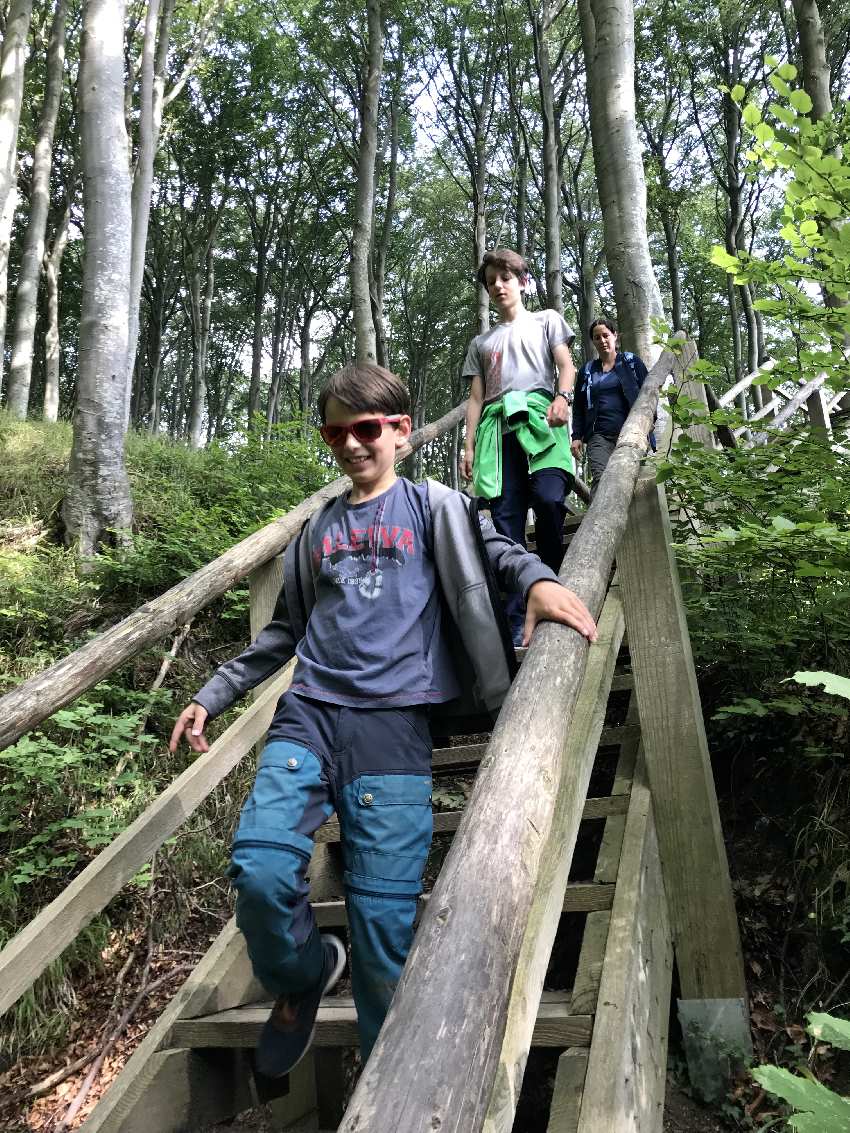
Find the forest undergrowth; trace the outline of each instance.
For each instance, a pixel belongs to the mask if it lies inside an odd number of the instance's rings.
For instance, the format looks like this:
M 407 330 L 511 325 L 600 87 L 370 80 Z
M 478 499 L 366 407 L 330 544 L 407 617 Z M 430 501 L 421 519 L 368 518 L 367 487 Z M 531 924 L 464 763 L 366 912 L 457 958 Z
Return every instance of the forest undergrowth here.
M 846 705 L 822 691 L 787 680 L 799 669 L 850 671 L 850 539 L 847 528 L 850 470 L 844 460 L 812 437 L 788 433 L 759 451 L 707 453 L 683 437 L 657 467 L 675 506 L 672 515 L 744 942 L 757 1060 L 812 1068 L 826 1082 L 844 1073 L 828 1047 L 806 1035 L 803 1016 L 812 1009 L 846 1013 L 850 898 L 850 786 Z M 133 436 L 127 453 L 139 525 L 132 544 L 81 577 L 62 542 L 59 513 L 70 438 L 69 429 L 0 420 L 4 473 L 0 509 L 0 689 L 7 690 L 127 614 L 317 487 L 331 475 L 296 426 L 280 427 L 267 446 L 255 440 L 234 451 L 191 452 L 179 444 Z M 237 769 L 7 1015 L 0 1033 L 0 1088 L 7 1103 L 0 1115 L 3 1129 L 74 1128 L 231 912 L 223 874 L 233 823 L 252 775 Z M 150 692 L 172 641 L 148 651 L 0 755 L 0 923 L 8 940 L 188 764 L 188 754 L 168 755 L 165 743 L 176 711 L 220 661 L 233 654 L 247 637 L 247 592 L 240 587 L 196 617 L 170 663 L 161 689 Z M 730 1128 L 758 1128 L 777 1115 L 776 1102 L 743 1078 L 721 1116 Z M 683 401 L 676 411 L 686 424 L 690 408 Z

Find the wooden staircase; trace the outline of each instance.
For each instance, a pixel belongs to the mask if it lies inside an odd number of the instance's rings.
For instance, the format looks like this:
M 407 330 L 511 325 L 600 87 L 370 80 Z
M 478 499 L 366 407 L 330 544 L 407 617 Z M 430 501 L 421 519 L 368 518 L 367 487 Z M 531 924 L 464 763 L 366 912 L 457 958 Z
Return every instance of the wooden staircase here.
M 562 627 L 540 626 L 490 739 L 460 735 L 434 753 L 435 777 L 465 774 L 476 781 L 468 810 L 435 813 L 435 863 L 446 840 L 454 840 L 444 870 L 430 869 L 434 900 L 422 899 L 421 923 L 409 962 L 372 1055 L 347 1101 L 356 1036 L 353 1002 L 341 992 L 321 1004 L 315 1047 L 287 1079 L 273 1083 L 253 1073 L 251 1053 L 269 1006 L 251 971 L 242 937 L 231 920 L 160 1016 L 82 1128 L 88 1133 L 198 1133 L 244 1110 L 272 1101 L 277 1129 L 337 1129 L 342 1133 L 510 1133 L 530 1046 L 559 1051 L 547 1133 L 660 1132 L 674 942 L 682 997 L 692 1007 L 738 1004 L 740 1027 L 716 1037 L 746 1043 L 746 993 L 735 915 L 664 497 L 650 469 L 638 476 L 658 392 L 667 375 L 686 372 L 688 351 L 656 362 L 629 417 L 585 525 L 570 517 L 565 579 L 598 615 L 599 640 L 591 647 Z M 39 915 L 0 952 L 0 1011 L 10 1006 L 261 739 L 291 674 L 291 665 L 256 691 L 256 701 Z M 340 480 L 1 701 L 0 747 L 16 738 L 251 571 L 253 633 L 266 622 L 281 584 L 279 552 L 313 510 L 346 487 Z M 345 930 L 337 825 L 330 821 L 319 832 L 310 869 L 311 896 L 320 926 Z M 455 426 L 463 406 L 416 434 L 419 445 Z
M 536 1011 L 531 1047 L 561 1050 L 547 1130 L 560 1133 L 599 1129 L 595 1113 L 612 1093 L 612 1073 L 639 1084 L 640 1098 L 633 1098 L 647 1129 L 661 1129 L 672 960 L 670 929 L 642 753 L 639 715 L 628 651 L 623 644 L 625 622 L 618 584 L 611 585 L 599 622 L 600 640 L 592 648 L 577 706 L 567 761 L 591 745 L 595 751 L 576 850 L 554 865 L 567 879 L 559 911 L 565 944 L 556 936 L 555 953 L 565 962 L 550 966 L 551 988 L 544 989 Z M 288 1079 L 276 1084 L 254 1075 L 252 1055 L 271 1005 L 252 976 L 241 938 L 232 922 L 182 990 L 182 1003 L 147 1036 L 148 1052 L 132 1064 L 83 1128 L 88 1133 L 143 1133 L 198 1129 L 264 1101 L 273 1101 L 274 1129 L 335 1131 L 343 1117 L 346 1095 L 344 1050 L 357 1048 L 356 1012 L 350 994 L 330 994 L 320 1006 L 313 1051 Z M 319 927 L 344 932 L 347 921 L 338 858 L 339 826 L 333 818 L 319 829 L 310 873 L 311 897 Z M 458 736 L 433 751 L 435 787 L 447 776 L 472 779 L 488 747 L 481 737 Z M 444 844 L 460 825 L 462 810 L 435 811 L 432 859 L 444 857 Z M 216 987 L 215 1010 L 209 1010 L 203 988 Z M 569 518 L 565 544 L 581 520 Z M 621 1042 L 639 1024 L 638 1042 Z M 259 588 L 273 595 L 277 582 L 273 579 Z M 595 1047 L 600 1068 L 590 1056 Z M 517 650 L 520 663 L 528 650 Z

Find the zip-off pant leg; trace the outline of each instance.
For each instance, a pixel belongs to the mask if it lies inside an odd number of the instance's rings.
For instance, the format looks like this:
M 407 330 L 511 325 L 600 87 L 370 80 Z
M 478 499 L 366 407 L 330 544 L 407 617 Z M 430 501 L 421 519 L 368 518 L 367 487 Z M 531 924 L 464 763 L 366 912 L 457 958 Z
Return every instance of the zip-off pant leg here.
M 431 744 L 426 709 L 414 708 L 391 710 L 351 710 L 346 713 L 351 740 L 343 761 L 336 764 L 341 783 L 338 800 L 345 874 L 346 899 L 352 950 L 352 988 L 357 1010 L 362 1056 L 366 1060 L 378 1035 L 413 940 L 415 915 L 432 834 L 431 793 Z
M 255 975 L 272 995 L 301 994 L 315 986 L 321 976 L 323 960 L 321 943 L 309 902 L 306 872 L 313 846 L 312 836 L 333 810 L 329 785 L 318 757 L 306 747 L 289 741 L 275 741 L 266 746 L 260 759 L 254 787 L 243 808 L 233 846 L 230 876 L 237 892 L 236 921 L 244 935 Z

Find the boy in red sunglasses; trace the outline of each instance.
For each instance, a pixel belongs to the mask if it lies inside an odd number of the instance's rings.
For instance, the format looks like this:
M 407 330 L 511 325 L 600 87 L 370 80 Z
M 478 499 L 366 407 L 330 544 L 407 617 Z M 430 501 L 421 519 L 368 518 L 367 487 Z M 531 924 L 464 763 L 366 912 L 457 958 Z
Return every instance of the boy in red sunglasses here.
M 234 841 L 230 874 L 237 892 L 236 914 L 256 975 L 277 1000 L 260 1038 L 255 1061 L 260 1072 L 276 1078 L 290 1071 L 309 1047 L 321 996 L 338 981 L 346 953 L 337 937 L 319 933 L 307 896 L 306 874 L 316 830 L 335 810 L 339 820 L 352 959 L 352 984 L 364 1061 L 374 1044 L 413 939 L 414 918 L 431 837 L 431 714 L 496 712 L 517 668 L 509 628 L 499 597 L 499 586 L 518 591 L 526 600 L 525 641 L 539 620 L 558 620 L 594 641 L 597 629 L 584 604 L 534 555 L 497 532 L 469 498 L 432 481 L 417 485 L 395 474 L 395 460 L 411 434 L 408 390 L 399 378 L 378 366 L 357 364 L 333 374 L 319 398 L 323 437 L 353 487 L 312 516 L 284 554 L 284 583 L 271 621 L 243 654 L 221 666 L 177 720 L 171 739 L 172 752 L 183 735 L 195 752 L 207 751 L 204 724 L 295 656 L 297 661 L 290 689 L 279 702 Z

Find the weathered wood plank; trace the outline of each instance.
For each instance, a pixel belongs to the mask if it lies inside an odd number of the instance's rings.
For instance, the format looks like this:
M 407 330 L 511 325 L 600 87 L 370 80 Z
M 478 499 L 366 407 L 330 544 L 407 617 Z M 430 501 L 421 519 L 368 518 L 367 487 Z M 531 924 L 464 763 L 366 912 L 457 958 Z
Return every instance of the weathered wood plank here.
M 625 814 L 609 817 L 606 822 L 594 872 L 594 881 L 602 883 L 612 883 L 616 882 L 619 865 L 623 834 L 625 827 Z M 631 733 L 621 745 L 612 791 L 612 795 L 629 793 L 641 741 L 639 725 L 632 725 L 631 721 L 637 719 L 637 698 L 632 691 L 627 712 L 627 727 L 631 729 Z
M 266 692 L 235 721 L 211 747 L 209 752 L 195 760 L 134 822 L 91 862 L 68 886 L 65 890 L 9 942 L 0 955 L 0 1013 L 8 1009 L 75 937 L 97 912 L 101 911 L 173 832 L 194 812 L 212 790 L 239 762 L 256 741 L 266 732 L 278 698 L 291 682 L 291 664 L 276 677 Z
M 545 622 L 538 627 L 526 657 L 503 706 L 461 824 L 425 912 L 384 1025 L 340 1127 L 342 1133 L 368 1128 L 373 1133 L 432 1131 L 439 1124 L 442 1133 L 477 1133 L 482 1128 L 496 1079 L 507 1016 L 507 1000 L 525 934 L 536 882 L 547 847 L 558 790 L 565 735 L 572 721 L 587 654 L 587 643 L 568 628 Z M 648 376 L 624 426 L 599 489 L 566 554 L 560 576 L 597 616 L 610 579 L 614 550 L 624 531 L 632 492 L 651 427 L 660 387 L 672 370 L 679 374 L 694 351 L 688 347 L 681 357 L 665 352 Z
M 737 921 L 677 568 L 670 542 L 670 526 L 663 486 L 657 485 L 649 471 L 637 482 L 627 532 L 618 551 L 618 568 L 623 594 L 648 775 L 651 788 L 683 998 L 745 998 L 746 990 Z
M 571 1048 L 561 1055 L 558 1062 L 549 1119 L 547 1126 L 547 1133 L 576 1133 L 577 1130 L 588 1060 L 588 1050 Z
M 173 1036 L 181 1045 L 197 1049 L 221 1048 L 244 1049 L 255 1047 L 271 1006 L 269 1002 L 235 1009 L 204 1017 L 179 1021 L 174 1025 Z M 590 1017 L 571 1015 L 568 1009 L 569 994 L 562 992 L 546 992 L 541 1000 L 534 1031 L 534 1046 L 586 1046 L 590 1043 L 591 1023 Z M 356 1013 L 352 998 L 345 996 L 331 996 L 322 1001 L 317 1018 L 315 1045 L 322 1047 L 357 1046 Z
M 652 816 L 652 805 L 642 766 L 637 767 L 624 838 L 622 858 L 608 936 L 577 1133 L 661 1133 L 666 1071 L 667 1027 L 672 969 L 672 948 L 662 876 Z
M 600 911 L 589 914 L 586 920 L 572 993 L 571 1008 L 575 1013 L 595 1014 L 610 920 L 609 911 Z
M 191 1133 L 208 1125 L 224 1121 L 253 1106 L 257 1100 L 263 1102 L 277 1097 L 276 1109 L 290 1121 L 296 1121 L 316 1105 L 314 1084 L 309 1060 L 294 1070 L 293 1074 L 277 1083 L 258 1077 L 256 1081 L 256 1095 L 251 1088 L 251 1069 L 243 1052 L 222 1050 L 195 1051 L 188 1049 L 171 1049 L 155 1053 L 149 1063 L 143 1092 L 127 1100 L 128 1105 L 121 1118 L 120 1133 Z
M 601 884 L 593 883 L 575 883 L 567 886 L 563 899 L 562 912 L 577 913 L 589 913 L 601 910 L 610 909 L 613 898 L 614 884 Z M 344 900 L 340 898 L 313 903 L 313 909 L 319 928 L 341 927 L 347 924 L 347 913 Z M 428 892 L 419 897 L 419 915 L 430 897 Z M 247 998 L 240 1002 L 250 1002 Z
M 348 477 L 341 477 L 311 495 L 295 508 L 245 539 L 162 595 L 141 607 L 117 625 L 92 639 L 82 647 L 23 683 L 0 699 L 0 751 L 22 735 L 113 672 L 123 663 L 194 617 L 197 612 L 224 593 L 253 570 L 280 552 L 298 532 L 305 521 L 328 500 L 338 497 L 351 486 Z M 464 417 L 465 401 L 438 420 L 413 433 L 408 444 L 397 452 L 396 461 L 402 460 L 414 450 L 450 429 Z
M 581 816 L 582 821 L 602 818 L 617 814 L 625 814 L 628 806 L 628 795 L 622 795 L 587 798 Z M 455 832 L 460 826 L 465 812 L 458 811 L 454 812 L 438 812 L 433 815 L 433 831 L 435 835 Z M 316 844 L 340 842 L 339 822 L 335 819 L 326 822 L 315 834 Z
M 152 1087 L 164 1059 L 155 1057 L 169 1039 L 171 1027 L 183 1011 L 203 1003 L 226 1002 L 226 996 L 216 990 L 216 981 L 231 961 L 234 948 L 235 925 L 231 922 L 213 944 L 137 1047 L 119 1075 L 82 1126 L 83 1133 L 124 1133 L 124 1118 L 140 1106 L 143 1113 L 148 1089 Z M 305 1063 L 305 1074 L 313 1069 Z M 184 1044 L 171 1044 L 179 1049 Z
M 446 769 L 480 762 L 486 750 L 487 745 L 483 743 L 433 749 L 432 766 L 434 770 Z M 625 725 L 617 727 L 603 728 L 599 740 L 599 747 L 619 745 L 632 738 L 639 732 L 639 725 Z
M 586 795 L 603 726 L 608 696 L 624 628 L 623 610 L 617 587 L 611 587 L 598 623 L 599 638 L 589 651 L 588 660 L 571 727 L 563 750 L 563 765 L 553 819 L 530 910 L 525 938 L 519 953 L 514 980 L 511 985 L 506 1024 L 494 1089 L 483 1127 L 486 1133 L 511 1133 L 547 966 L 561 915 L 581 814 L 576 802 Z

